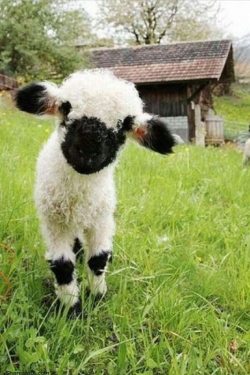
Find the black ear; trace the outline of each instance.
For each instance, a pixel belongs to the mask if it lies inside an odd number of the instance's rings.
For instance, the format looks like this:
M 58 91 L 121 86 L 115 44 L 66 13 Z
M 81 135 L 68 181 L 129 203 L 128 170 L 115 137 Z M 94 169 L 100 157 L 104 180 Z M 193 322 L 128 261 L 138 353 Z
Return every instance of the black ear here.
M 174 138 L 167 126 L 163 121 L 156 117 L 152 117 L 152 118 L 146 121 L 144 127 L 136 129 L 135 132 L 139 132 L 139 136 L 137 139 L 141 145 L 154 151 L 163 154 L 167 154 L 173 152 L 172 148 L 174 147 L 176 143 Z
M 43 82 L 41 83 L 32 83 L 21 88 L 16 92 L 15 99 L 16 106 L 21 110 L 29 113 L 41 115 L 45 114 L 49 114 L 53 115 L 57 113 L 58 109 L 57 100 L 57 91 L 58 87 L 55 84 L 47 82 Z
M 46 112 L 46 87 L 41 84 L 37 83 L 32 83 L 19 89 L 16 94 L 15 97 L 16 106 L 22 111 L 35 114 L 41 114 Z

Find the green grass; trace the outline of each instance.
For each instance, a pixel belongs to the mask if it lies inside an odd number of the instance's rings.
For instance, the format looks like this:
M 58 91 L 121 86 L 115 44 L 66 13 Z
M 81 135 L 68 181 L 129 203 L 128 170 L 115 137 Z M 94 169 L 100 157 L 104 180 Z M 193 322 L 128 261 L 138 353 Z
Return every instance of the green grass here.
M 58 315 L 53 308 L 54 295 L 53 288 L 45 281 L 52 278 L 43 257 L 44 245 L 40 234 L 32 197 L 36 158 L 42 144 L 54 127 L 51 122 L 39 120 L 3 106 L 0 110 L 0 349 L 0 375 L 6 371 L 31 371 L 52 374 L 139 374 L 150 375 L 167 374 L 174 375 L 249 374 L 250 317 L 249 313 L 250 303 L 250 234 L 249 230 L 250 216 L 250 171 L 241 169 L 241 154 L 233 149 L 212 148 L 178 147 L 174 155 L 163 157 L 130 144 L 124 152 L 117 170 L 118 207 L 116 216 L 117 232 L 114 243 L 114 261 L 107 276 L 109 288 L 107 297 L 94 308 L 89 300 L 84 297 L 86 280 L 83 266 L 79 266 L 78 272 L 83 278 L 83 299 L 87 317 L 68 321 L 64 314 Z
M 248 127 L 250 126 L 250 85 L 243 85 L 233 84 L 232 87 L 233 95 L 229 96 L 214 97 L 214 102 L 215 108 L 217 113 L 224 118 L 225 126 L 225 133 L 228 135 L 236 135 L 242 131 L 248 131 Z

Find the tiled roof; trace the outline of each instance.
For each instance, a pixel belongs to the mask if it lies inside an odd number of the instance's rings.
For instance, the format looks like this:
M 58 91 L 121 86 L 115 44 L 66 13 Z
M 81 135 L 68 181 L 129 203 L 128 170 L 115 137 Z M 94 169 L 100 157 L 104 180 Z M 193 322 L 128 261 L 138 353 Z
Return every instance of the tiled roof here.
M 231 69 L 233 69 L 232 52 L 232 43 L 228 40 L 221 40 L 219 41 L 212 41 L 192 42 L 138 47 L 97 49 L 93 49 L 91 53 L 93 65 L 97 68 L 109 68 L 119 77 L 138 83 L 145 83 L 177 81 L 211 79 L 219 80 L 229 56 L 231 60 Z

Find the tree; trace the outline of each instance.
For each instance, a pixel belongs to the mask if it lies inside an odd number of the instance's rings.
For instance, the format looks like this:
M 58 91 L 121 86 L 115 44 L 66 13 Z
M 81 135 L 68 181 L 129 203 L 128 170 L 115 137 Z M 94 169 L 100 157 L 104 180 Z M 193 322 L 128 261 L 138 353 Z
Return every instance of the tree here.
M 33 78 L 40 79 L 53 77 L 61 78 L 82 64 L 82 57 L 78 55 L 75 49 L 74 42 L 75 38 L 80 34 L 85 35 L 90 33 L 88 20 L 86 14 L 67 7 L 66 1 L 50 0 L 0 0 L 0 11 L 1 15 L 0 32 L 0 68 L 2 72 L 22 76 L 25 78 Z
M 132 39 L 135 44 L 155 44 L 160 43 L 164 40 L 166 41 L 188 39 L 190 34 L 192 39 L 202 39 L 203 36 L 208 37 L 212 34 L 213 28 L 213 23 L 216 18 L 216 14 L 218 10 L 217 4 L 217 0 L 136 0 L 101 0 L 100 5 L 100 17 L 102 20 L 102 24 L 109 28 L 113 28 L 113 34 L 127 40 Z

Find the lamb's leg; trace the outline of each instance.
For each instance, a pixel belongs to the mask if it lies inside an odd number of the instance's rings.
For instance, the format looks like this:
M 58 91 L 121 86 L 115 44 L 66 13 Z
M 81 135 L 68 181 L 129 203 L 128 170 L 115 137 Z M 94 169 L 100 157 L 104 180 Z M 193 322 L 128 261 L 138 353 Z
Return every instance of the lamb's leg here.
M 55 279 L 55 288 L 57 296 L 62 304 L 72 307 L 77 310 L 80 308 L 79 293 L 75 271 L 75 263 L 76 257 L 73 251 L 74 243 L 74 237 L 70 231 L 63 231 L 50 223 L 50 225 L 43 225 L 42 229 L 47 245 L 47 249 L 46 258 L 49 262 L 51 271 L 54 273 Z
M 88 230 L 85 234 L 87 245 L 88 250 L 86 259 L 87 263 L 89 284 L 91 293 L 96 296 L 98 295 L 102 296 L 106 293 L 107 289 L 105 278 L 105 273 L 107 270 L 108 262 L 110 262 L 112 258 L 112 240 L 115 228 L 113 216 L 111 215 L 105 217 L 105 220 L 97 220 L 94 227 Z

